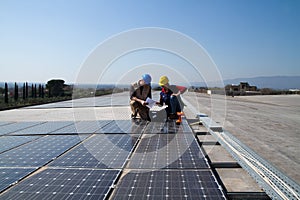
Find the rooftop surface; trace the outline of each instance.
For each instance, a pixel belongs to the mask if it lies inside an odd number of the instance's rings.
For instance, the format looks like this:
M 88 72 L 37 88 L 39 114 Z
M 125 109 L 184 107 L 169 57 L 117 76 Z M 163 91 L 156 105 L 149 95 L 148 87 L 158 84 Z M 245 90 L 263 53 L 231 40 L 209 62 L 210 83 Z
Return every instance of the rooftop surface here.
M 148 124 L 132 122 L 129 118 L 128 93 L 120 93 L 99 97 L 81 99 L 0 112 L 1 141 L 0 168 L 2 173 L 1 192 L 0 199 L 23 199 L 27 197 L 33 197 L 66 198 L 97 198 L 120 199 L 160 198 L 170 199 L 177 198 L 204 198 L 218 199 L 230 198 L 230 193 L 256 193 L 264 198 L 262 190 L 250 176 L 236 164 L 236 160 L 220 145 L 218 145 L 215 136 L 208 134 L 194 134 L 195 132 L 202 133 L 207 133 L 207 129 L 197 123 L 196 115 L 201 112 L 207 114 L 232 134 L 262 157 L 299 184 L 300 158 L 299 144 L 300 140 L 300 100 L 300 96 L 262 96 L 240 97 L 210 96 L 186 92 L 183 96 L 186 104 L 185 111 L 187 121 L 178 127 L 172 122 L 165 123 L 158 115 L 162 108 L 152 108 L 152 122 Z M 226 163 L 232 167 L 224 167 Z M 158 98 L 154 92 L 154 99 Z

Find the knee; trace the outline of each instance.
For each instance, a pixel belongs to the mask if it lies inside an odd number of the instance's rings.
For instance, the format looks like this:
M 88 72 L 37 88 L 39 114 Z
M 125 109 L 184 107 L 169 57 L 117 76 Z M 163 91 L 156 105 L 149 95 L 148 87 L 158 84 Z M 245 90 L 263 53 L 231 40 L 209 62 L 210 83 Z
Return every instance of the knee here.
M 133 100 L 131 100 L 130 103 L 131 106 L 136 107 L 138 106 L 138 102 Z
M 177 97 L 175 96 L 171 96 L 170 99 L 171 102 L 177 101 Z

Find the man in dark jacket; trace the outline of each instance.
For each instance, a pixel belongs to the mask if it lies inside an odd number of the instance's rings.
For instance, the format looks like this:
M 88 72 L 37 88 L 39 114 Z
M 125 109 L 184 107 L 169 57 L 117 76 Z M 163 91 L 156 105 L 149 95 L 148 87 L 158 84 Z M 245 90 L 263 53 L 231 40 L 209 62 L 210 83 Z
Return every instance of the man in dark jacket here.
M 130 103 L 132 114 L 131 113 L 131 118 L 136 118 L 138 114 L 139 115 L 141 119 L 149 121 L 151 121 L 149 114 L 150 109 L 146 106 L 147 104 L 146 99 L 149 98 L 147 97 L 152 98 L 151 87 L 151 83 L 152 77 L 148 74 L 144 74 L 141 79 L 131 85 L 130 92 Z

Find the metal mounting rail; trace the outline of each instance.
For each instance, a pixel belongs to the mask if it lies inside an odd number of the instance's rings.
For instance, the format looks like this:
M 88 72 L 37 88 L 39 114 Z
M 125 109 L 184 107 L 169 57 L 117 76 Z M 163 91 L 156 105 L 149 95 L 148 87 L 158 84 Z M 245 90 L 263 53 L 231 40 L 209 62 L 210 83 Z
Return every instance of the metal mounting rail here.
M 254 178 L 259 185 L 263 188 L 267 195 L 273 199 L 300 199 L 300 186 L 269 163 L 240 141 L 227 131 L 223 130 L 221 126 L 216 123 L 208 117 L 202 117 L 198 116 L 202 123 L 208 130 L 218 141 L 237 161 L 241 166 L 244 169 Z

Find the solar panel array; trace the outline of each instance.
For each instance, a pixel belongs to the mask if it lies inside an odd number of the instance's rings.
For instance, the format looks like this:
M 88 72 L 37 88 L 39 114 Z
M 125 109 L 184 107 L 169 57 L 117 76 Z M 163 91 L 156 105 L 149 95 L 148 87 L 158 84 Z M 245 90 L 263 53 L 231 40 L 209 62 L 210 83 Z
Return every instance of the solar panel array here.
M 0 199 L 102 199 L 106 198 L 117 199 L 212 199 L 225 199 L 222 189 L 217 182 L 190 127 L 184 119 L 182 125 L 176 125 L 174 121 L 166 122 L 155 122 L 147 123 L 138 121 L 124 120 L 114 121 L 105 120 L 101 121 L 87 121 L 71 122 L 67 121 L 53 122 L 0 122 L 0 175 Z
M 28 109 L 32 109 L 32 108 L 36 109 L 39 108 L 43 109 L 48 108 L 72 108 L 91 107 L 97 107 L 116 106 L 128 106 L 128 100 L 127 98 L 123 98 L 124 97 L 122 94 L 116 93 L 115 94 L 98 97 L 90 98 L 83 98 L 60 102 L 34 106 L 28 107 L 26 108 Z M 120 97 L 121 95 L 122 97 L 121 99 Z

